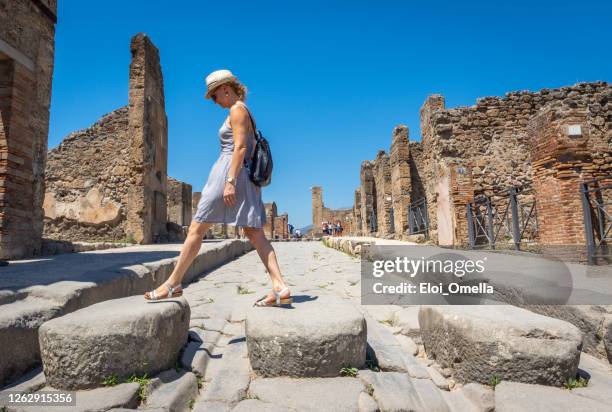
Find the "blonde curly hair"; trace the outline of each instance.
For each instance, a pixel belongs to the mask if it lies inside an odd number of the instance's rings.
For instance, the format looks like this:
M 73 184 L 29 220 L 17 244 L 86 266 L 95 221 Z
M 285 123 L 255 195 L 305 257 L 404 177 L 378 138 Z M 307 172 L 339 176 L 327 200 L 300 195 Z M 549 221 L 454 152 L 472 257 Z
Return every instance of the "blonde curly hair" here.
M 237 95 L 239 100 L 244 101 L 246 100 L 247 90 L 246 86 L 237 80 L 233 80 L 227 83 L 234 91 Z

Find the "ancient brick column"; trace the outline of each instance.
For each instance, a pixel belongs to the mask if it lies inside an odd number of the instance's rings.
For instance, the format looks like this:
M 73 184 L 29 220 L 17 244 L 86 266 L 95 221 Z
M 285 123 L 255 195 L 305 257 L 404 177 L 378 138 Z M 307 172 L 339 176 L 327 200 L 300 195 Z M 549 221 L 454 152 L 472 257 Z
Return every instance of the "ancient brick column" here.
M 352 223 L 349 235 L 353 235 L 360 236 L 363 234 L 362 222 L 361 209 L 361 189 L 356 189 L 354 195 L 354 202 Z
M 391 171 L 389 157 L 382 149 L 377 154 L 374 161 L 373 172 L 376 190 L 376 201 L 377 233 L 377 237 L 386 237 L 393 236 L 395 232 L 392 220 L 392 213 L 395 214 L 392 210 L 393 205 L 392 200 Z
M 140 243 L 148 243 L 164 240 L 167 235 L 166 231 L 167 211 L 166 205 L 167 187 L 167 157 L 168 135 L 162 73 L 158 50 L 147 36 L 141 33 L 133 37 L 131 43 L 132 60 L 130 66 L 128 134 L 131 144 L 131 169 L 134 184 L 129 188 L 126 233 Z
M 187 226 L 191 223 L 192 213 L 192 186 L 184 182 L 179 181 L 171 177 L 168 177 L 167 186 L 168 191 L 167 208 L 168 222 L 172 222 L 182 226 Z
M 368 161 L 364 161 L 361 165 L 360 174 L 360 190 L 361 220 L 362 236 L 372 236 L 371 227 L 376 225 L 376 190 L 372 162 Z
M 270 203 L 265 203 L 266 221 L 265 225 L 263 227 L 265 235 L 269 239 L 274 239 L 275 231 L 275 220 L 277 217 L 277 207 L 275 202 Z
M 580 183 L 608 174 L 610 153 L 604 125 L 606 119 L 581 106 L 568 107 L 562 104 L 546 106 L 530 121 L 529 129 L 539 236 L 539 243 L 543 245 L 557 245 L 570 246 L 585 245 L 586 240 L 584 228 L 583 209 L 580 187 Z
M 405 125 L 394 127 L 390 152 L 391 182 L 391 191 L 395 233 L 395 239 L 401 239 L 406 235 L 408 230 L 408 222 L 407 209 L 410 202 L 411 184 L 410 166 L 409 161 L 410 156 L 409 149 L 409 130 Z
M 0 259 L 21 258 L 40 254 L 43 223 L 44 176 L 47 148 L 51 86 L 54 58 L 54 41 L 57 5 L 55 0 L 36 2 L 28 0 L 11 0 L 0 7 Z
M 323 207 L 322 188 L 319 186 L 315 186 L 311 188 L 312 196 L 312 232 L 314 236 L 321 236 L 322 233 L 321 228 L 321 224 L 323 220 Z

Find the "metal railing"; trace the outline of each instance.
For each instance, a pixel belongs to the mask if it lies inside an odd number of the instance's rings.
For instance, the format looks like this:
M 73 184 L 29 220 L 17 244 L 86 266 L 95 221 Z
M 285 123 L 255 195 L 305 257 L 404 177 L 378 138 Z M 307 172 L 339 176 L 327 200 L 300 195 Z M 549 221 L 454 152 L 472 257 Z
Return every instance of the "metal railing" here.
M 520 250 L 521 244 L 527 239 L 532 239 L 537 236 L 537 218 L 535 204 L 535 200 L 529 201 L 520 201 L 518 196 L 521 191 L 521 187 L 513 187 L 506 190 L 495 204 L 490 197 L 482 195 L 475 197 L 474 201 L 466 205 L 469 247 L 473 249 L 480 246 L 487 246 L 494 249 L 501 239 L 512 240 L 515 250 Z
M 581 192 L 584 220 L 584 225 L 587 247 L 587 256 L 589 264 L 595 264 L 597 259 L 601 257 L 612 257 L 609 248 L 609 242 L 612 241 L 612 217 L 610 207 L 612 204 L 612 194 L 610 191 L 612 184 L 599 185 L 603 181 L 612 181 L 612 175 L 606 176 L 581 183 Z M 595 226 L 593 223 L 594 218 L 597 221 Z
M 408 206 L 408 235 L 420 234 L 424 234 L 426 239 L 429 239 L 429 219 L 427 209 L 427 205 L 426 198 L 423 198 L 411 203 Z

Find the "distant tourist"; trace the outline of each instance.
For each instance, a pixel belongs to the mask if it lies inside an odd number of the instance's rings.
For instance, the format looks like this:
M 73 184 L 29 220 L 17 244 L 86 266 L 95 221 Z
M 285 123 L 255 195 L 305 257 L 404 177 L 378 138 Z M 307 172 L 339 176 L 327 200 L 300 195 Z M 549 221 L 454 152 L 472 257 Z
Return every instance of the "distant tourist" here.
M 206 77 L 206 97 L 225 109 L 229 109 L 229 115 L 219 130 L 221 153 L 211 170 L 206 183 L 201 193 L 201 197 L 187 236 L 180 253 L 179 259 L 169 279 L 157 289 L 145 293 L 145 300 L 156 300 L 179 296 L 183 293 L 181 282 L 186 272 L 201 248 L 202 238 L 213 223 L 223 223 L 244 228 L 244 233 L 256 249 L 270 276 L 272 281 L 272 291 L 254 303 L 255 306 L 276 306 L 292 303 L 290 291 L 281 274 L 275 251 L 261 228 L 266 222 L 266 215 L 261 196 L 261 188 L 251 181 L 242 163 L 249 165 L 256 143 L 255 135 L 256 131 L 255 121 L 244 102 L 246 95 L 246 87 L 228 70 L 216 70 Z
M 301 236 L 301 231 L 300 229 L 296 229 L 295 232 L 295 237 L 299 239 L 300 239 L 302 235 Z
M 329 234 L 328 231 L 328 226 L 327 222 L 322 222 L 322 230 L 323 234 L 327 235 Z
M 337 236 L 342 236 L 343 227 L 342 226 L 340 221 L 338 221 L 336 225 L 336 230 Z

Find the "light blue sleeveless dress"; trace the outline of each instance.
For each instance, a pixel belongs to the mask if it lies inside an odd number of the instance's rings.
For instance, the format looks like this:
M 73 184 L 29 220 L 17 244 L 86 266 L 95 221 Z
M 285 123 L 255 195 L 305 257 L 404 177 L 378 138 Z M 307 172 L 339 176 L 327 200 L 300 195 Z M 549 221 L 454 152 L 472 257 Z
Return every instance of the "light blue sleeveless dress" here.
M 220 155 L 210 171 L 207 182 L 202 190 L 198 207 L 193 219 L 201 223 L 224 223 L 236 226 L 261 228 L 266 222 L 265 208 L 261 196 L 261 188 L 255 185 L 248 177 L 248 173 L 243 164 L 236 179 L 236 202 L 234 206 L 226 206 L 223 199 L 223 194 L 234 148 L 232 128 L 224 121 L 219 131 L 221 151 Z M 245 157 L 250 160 L 254 149 L 255 137 L 251 130 L 247 140 L 247 151 Z

